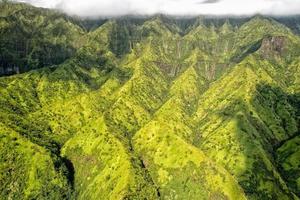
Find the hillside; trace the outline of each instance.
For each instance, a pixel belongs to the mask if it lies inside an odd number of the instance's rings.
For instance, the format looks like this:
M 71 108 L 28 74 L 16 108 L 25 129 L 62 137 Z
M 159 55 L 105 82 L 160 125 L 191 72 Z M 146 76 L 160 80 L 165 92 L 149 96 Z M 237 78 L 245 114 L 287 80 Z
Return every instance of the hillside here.
M 154 199 L 256 199 L 300 199 L 300 125 L 300 37 L 290 23 L 263 16 L 241 19 L 228 18 L 216 19 L 201 16 L 193 19 L 175 19 L 161 15 L 145 18 L 128 17 L 98 21 L 81 21 L 50 10 L 36 8 L 23 4 L 0 3 L 0 26 L 1 44 L 0 75 L 0 82 L 0 199 Z M 29 43 L 25 48 L 14 45 Z
M 59 64 L 63 63 L 66 60 L 74 55 L 77 49 L 83 45 L 85 40 L 85 33 L 84 29 L 74 22 L 76 21 L 60 13 L 51 11 L 49 10 L 36 8 L 25 4 L 3 3 L 0 2 L 0 68 L 0 75 L 8 75 L 25 72 L 34 69 Z

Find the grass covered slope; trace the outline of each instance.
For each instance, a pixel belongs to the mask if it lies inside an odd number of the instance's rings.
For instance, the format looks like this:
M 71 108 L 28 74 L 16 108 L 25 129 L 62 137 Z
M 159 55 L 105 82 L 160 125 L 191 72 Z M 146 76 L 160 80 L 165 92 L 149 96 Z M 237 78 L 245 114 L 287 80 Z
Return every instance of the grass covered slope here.
M 206 21 L 201 19 L 179 22 L 159 15 L 148 19 L 123 19 L 109 20 L 99 27 L 84 34 L 84 44 L 77 47 L 70 57 L 59 64 L 49 66 L 17 75 L 0 78 L 0 199 L 181 199 L 299 199 L 299 114 L 299 56 L 300 38 L 283 25 L 269 18 L 257 17 L 237 26 L 229 20 L 223 20 L 221 25 L 213 21 Z M 74 27 L 66 32 L 70 34 L 84 33 L 75 22 L 69 21 L 62 27 Z M 24 14 L 31 13 L 25 9 Z

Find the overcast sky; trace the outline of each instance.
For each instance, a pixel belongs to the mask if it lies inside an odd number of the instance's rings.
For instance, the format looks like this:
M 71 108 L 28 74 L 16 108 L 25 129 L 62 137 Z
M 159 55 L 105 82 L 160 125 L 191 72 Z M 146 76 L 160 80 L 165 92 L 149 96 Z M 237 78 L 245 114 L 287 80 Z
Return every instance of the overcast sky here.
M 197 15 L 204 14 L 225 15 L 229 14 L 234 15 L 250 15 L 259 13 L 264 14 L 283 15 L 300 14 L 300 0 L 16 0 L 18 1 L 27 2 L 36 6 L 60 9 L 72 15 L 78 15 L 84 17 L 111 16 L 116 16 L 130 14 L 152 14 L 161 13 L 175 15 Z

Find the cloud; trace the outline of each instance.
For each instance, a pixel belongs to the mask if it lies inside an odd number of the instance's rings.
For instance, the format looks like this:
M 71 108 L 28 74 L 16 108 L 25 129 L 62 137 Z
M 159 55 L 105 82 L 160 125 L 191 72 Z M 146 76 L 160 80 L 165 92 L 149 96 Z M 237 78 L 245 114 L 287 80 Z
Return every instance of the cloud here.
M 202 2 L 198 2 L 201 4 L 204 4 L 209 3 L 207 4 L 212 3 L 216 3 L 222 1 L 220 0 L 206 0 Z
M 78 15 L 84 17 L 115 16 L 131 14 L 142 14 L 149 15 L 159 13 L 174 15 L 198 15 L 202 14 L 225 15 L 250 15 L 260 13 L 260 14 L 285 15 L 300 14 L 300 0 L 16 0 L 19 1 L 26 2 L 36 6 L 43 7 L 60 9 L 69 14 L 74 15 Z

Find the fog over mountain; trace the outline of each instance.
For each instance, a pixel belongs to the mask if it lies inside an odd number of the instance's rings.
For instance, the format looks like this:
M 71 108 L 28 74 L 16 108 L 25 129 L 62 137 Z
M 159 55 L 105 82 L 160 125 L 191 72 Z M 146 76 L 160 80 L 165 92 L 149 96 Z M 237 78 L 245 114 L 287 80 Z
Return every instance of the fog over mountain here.
M 69 14 L 85 17 L 116 16 L 131 14 L 144 14 L 149 15 L 159 13 L 174 15 L 197 15 L 201 14 L 224 15 L 251 15 L 256 14 L 281 15 L 289 15 L 300 14 L 300 0 L 150 0 L 100 0 L 102 1 L 94 0 L 84 0 L 86 1 L 74 0 L 16 0 L 20 2 L 26 2 L 39 7 L 54 8 L 61 10 Z

